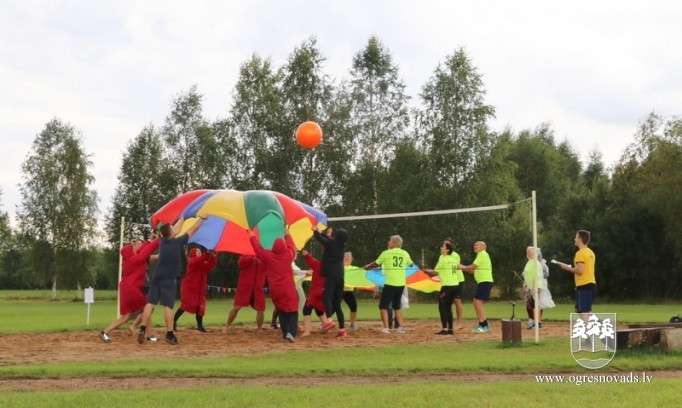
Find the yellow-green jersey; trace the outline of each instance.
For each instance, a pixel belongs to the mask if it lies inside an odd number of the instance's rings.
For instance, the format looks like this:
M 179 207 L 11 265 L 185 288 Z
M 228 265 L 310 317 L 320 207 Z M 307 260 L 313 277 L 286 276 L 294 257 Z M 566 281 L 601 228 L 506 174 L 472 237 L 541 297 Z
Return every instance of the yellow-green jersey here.
M 476 283 L 487 282 L 493 282 L 493 278 L 492 265 L 490 257 L 486 250 L 479 251 L 473 263 L 477 266 L 474 272 L 474 276 Z
M 464 274 L 462 270 L 456 269 L 456 266 L 460 264 L 461 263 L 461 259 L 458 253 L 454 252 L 453 252 L 449 255 L 452 256 L 455 260 L 455 271 L 457 278 L 459 284 L 463 283 L 465 280 Z
M 575 278 L 574 278 L 576 286 L 582 286 L 591 283 L 596 283 L 595 274 L 595 255 L 591 249 L 586 247 L 577 251 L 574 258 L 574 264 L 577 266 L 578 263 L 584 263 L 584 267 L 581 275 L 575 274 Z
M 381 253 L 375 262 L 376 264 L 381 266 L 383 273 L 386 277 L 386 285 L 395 286 L 406 286 L 406 268 L 413 263 L 409 254 L 401 248 L 392 248 L 386 250 Z
M 457 262 L 456 258 L 451 255 L 440 255 L 438 262 L 433 270 L 437 272 L 442 286 L 455 286 L 459 285 L 456 272 L 456 267 L 459 262 Z
M 523 275 L 525 284 L 527 288 L 532 289 L 533 287 L 533 277 L 535 276 L 536 285 L 538 289 L 543 288 L 543 277 L 542 266 L 539 261 L 535 260 L 528 260 L 524 268 Z

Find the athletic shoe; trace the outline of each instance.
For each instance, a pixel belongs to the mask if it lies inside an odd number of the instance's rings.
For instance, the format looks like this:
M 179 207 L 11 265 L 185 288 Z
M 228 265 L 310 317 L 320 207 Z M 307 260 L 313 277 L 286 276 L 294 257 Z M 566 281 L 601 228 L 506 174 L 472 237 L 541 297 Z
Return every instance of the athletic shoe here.
M 103 332 L 105 331 L 100 331 L 99 334 L 99 336 L 103 342 L 107 343 L 110 342 L 110 338 L 107 333 Z
M 327 321 L 327 322 L 323 324 L 320 330 L 323 334 L 324 333 L 336 326 L 335 322 L 331 321 Z
M 448 330 L 444 329 L 443 329 L 441 331 L 434 333 L 437 335 L 444 335 L 451 334 L 453 333 L 448 333 Z
M 478 326 L 477 328 L 472 331 L 472 333 L 478 334 L 485 333 L 491 330 L 489 326 Z
M 356 326 L 353 324 L 350 325 L 350 330 L 354 331 L 356 330 Z
M 198 326 L 197 331 L 204 333 L 208 332 L 207 331 L 204 327 L 199 327 Z
M 335 337 L 336 338 L 344 338 L 348 336 L 347 332 L 345 330 L 342 330 L 338 331 Z
M 178 344 L 178 340 L 176 336 L 174 334 L 170 333 L 165 336 L 165 341 L 170 344 L 172 345 L 176 345 Z
M 385 334 L 389 334 L 390 333 L 390 329 L 388 328 L 383 328 L 382 327 L 381 332 Z
M 274 330 L 278 330 L 279 329 L 279 325 L 276 323 L 271 323 L 269 327 Z
M 290 333 L 287 333 L 286 337 L 285 338 L 286 341 L 292 343 L 296 342 L 296 340 L 294 336 Z
M 137 338 L 138 343 L 140 344 L 144 344 L 146 340 L 145 336 L 145 332 L 144 330 L 140 330 L 138 333 Z
M 158 339 L 156 336 L 153 335 L 149 337 L 146 337 L 146 340 L 151 342 L 155 342 L 159 340 Z
M 528 322 L 527 329 L 529 330 L 534 328 L 535 326 L 534 320 L 533 319 L 529 319 Z
M 406 332 L 404 328 L 403 327 L 399 327 L 396 329 L 396 333 L 403 334 Z
M 538 323 L 538 327 L 541 328 L 543 327 L 543 323 L 539 322 L 541 323 Z

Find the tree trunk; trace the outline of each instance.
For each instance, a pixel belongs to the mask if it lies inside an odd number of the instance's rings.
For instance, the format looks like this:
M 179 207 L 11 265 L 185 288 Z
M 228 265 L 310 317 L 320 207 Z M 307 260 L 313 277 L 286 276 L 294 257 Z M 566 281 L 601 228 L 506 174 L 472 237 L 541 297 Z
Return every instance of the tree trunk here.
M 83 298 L 82 288 L 80 283 L 78 280 L 77 285 L 77 298 L 78 300 L 82 300 Z
M 57 300 L 57 275 L 55 274 L 53 278 L 52 291 L 52 295 L 51 300 L 53 300 L 53 301 Z

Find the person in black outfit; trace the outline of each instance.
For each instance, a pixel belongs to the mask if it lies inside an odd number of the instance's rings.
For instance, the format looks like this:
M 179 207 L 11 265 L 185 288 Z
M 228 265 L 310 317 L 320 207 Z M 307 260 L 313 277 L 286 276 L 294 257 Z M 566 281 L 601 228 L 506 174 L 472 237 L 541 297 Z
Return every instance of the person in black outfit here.
M 339 327 L 339 331 L 336 337 L 346 337 L 347 335 L 345 328 L 344 315 L 341 307 L 341 303 L 343 298 L 344 280 L 344 257 L 348 235 L 347 231 L 342 228 L 334 231 L 329 227 L 324 235 L 317 228 L 313 227 L 314 237 L 323 245 L 324 249 L 321 261 L 321 274 L 326 277 L 323 299 L 327 317 L 327 321 L 322 326 L 321 331 L 325 332 L 334 327 L 334 323 L 331 317 L 336 312 Z

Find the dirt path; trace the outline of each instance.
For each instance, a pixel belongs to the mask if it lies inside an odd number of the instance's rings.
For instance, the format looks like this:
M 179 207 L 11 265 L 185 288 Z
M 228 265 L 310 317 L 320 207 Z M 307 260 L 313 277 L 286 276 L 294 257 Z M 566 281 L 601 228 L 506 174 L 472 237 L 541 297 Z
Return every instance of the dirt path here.
M 454 336 L 440 336 L 433 334 L 440 329 L 440 323 L 434 320 L 408 322 L 405 334 L 382 334 L 376 322 L 359 322 L 359 327 L 343 340 L 334 339 L 334 333 L 323 334 L 315 333 L 292 344 L 284 343 L 279 332 L 269 329 L 258 332 L 252 326 L 236 327 L 225 335 L 219 327 L 209 328 L 209 333 L 201 333 L 191 328 L 182 328 L 178 331 L 179 345 L 171 346 L 162 341 L 140 345 L 127 330 L 119 330 L 112 333 L 110 343 L 103 343 L 95 331 L 65 333 L 0 335 L 0 366 L 21 366 L 48 363 L 88 361 L 93 363 L 120 360 L 151 359 L 187 359 L 201 357 L 217 357 L 260 354 L 293 350 L 316 350 L 398 344 L 433 344 L 462 343 L 486 340 L 501 340 L 501 327 L 494 323 L 492 332 L 484 334 L 469 333 L 474 322 L 467 322 L 467 330 L 462 330 Z M 124 389 L 196 386 L 196 378 L 98 378 L 17 379 L 0 380 L 0 389 L 13 390 L 70 390 L 93 389 Z M 226 385 L 243 384 L 267 384 L 294 385 L 297 379 L 279 378 L 262 379 L 202 378 L 202 384 Z M 391 382 L 398 378 L 319 377 L 314 379 L 315 383 L 338 382 L 350 384 L 382 381 Z M 542 338 L 567 337 L 569 333 L 568 323 L 547 322 L 542 329 Z M 515 376 L 503 375 L 439 376 L 444 382 L 455 378 L 459 381 L 484 381 L 513 380 Z M 526 341 L 532 341 L 533 333 L 522 329 Z M 399 381 L 410 381 L 411 377 L 400 377 Z M 522 374 L 518 379 L 530 377 Z

